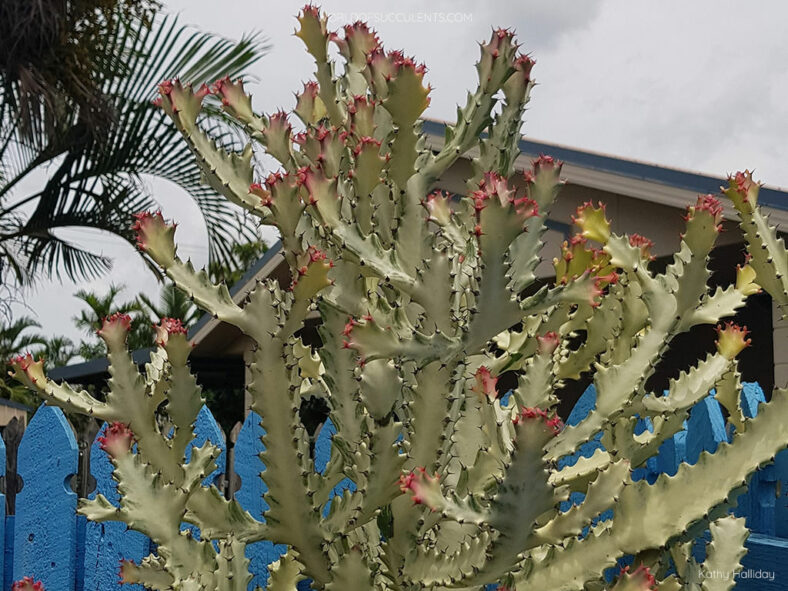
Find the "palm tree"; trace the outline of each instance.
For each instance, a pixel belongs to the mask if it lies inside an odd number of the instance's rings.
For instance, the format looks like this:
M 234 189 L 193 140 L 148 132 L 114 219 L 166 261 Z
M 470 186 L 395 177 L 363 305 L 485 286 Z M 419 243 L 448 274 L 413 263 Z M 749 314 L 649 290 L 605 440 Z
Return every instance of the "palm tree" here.
M 198 320 L 202 313 L 182 291 L 176 288 L 173 283 L 167 282 L 162 286 L 158 304 L 154 303 L 147 295 L 141 293 L 136 297 L 141 308 L 148 316 L 152 324 L 166 317 L 180 319 L 185 326 L 189 326 Z
M 209 82 L 225 75 L 238 76 L 263 55 L 267 47 L 258 34 L 246 37 L 237 43 L 180 26 L 175 17 L 148 17 L 157 6 L 148 0 L 3 0 L 0 4 L 0 284 L 31 282 L 39 275 L 87 279 L 108 269 L 112 261 L 58 235 L 62 228 L 91 228 L 108 231 L 131 241 L 131 214 L 157 206 L 144 181 L 150 176 L 172 181 L 187 191 L 199 206 L 210 237 L 210 260 L 235 264 L 231 245 L 254 236 L 254 231 L 214 191 L 202 184 L 196 163 L 176 130 L 151 103 L 157 82 L 177 75 L 194 83 Z M 73 10 L 97 4 L 98 21 L 73 19 L 72 29 L 55 26 L 39 12 Z M 226 146 L 234 144 L 236 136 L 215 102 L 207 111 L 208 124 Z M 39 190 L 22 190 L 32 174 L 46 169 L 46 181 Z M 17 36 L 13 18 L 41 29 Z M 47 40 L 67 49 L 64 56 L 44 50 Z M 21 49 L 27 47 L 33 63 L 28 63 Z M 74 44 L 80 47 L 77 57 L 68 53 Z M 89 64 L 90 76 L 84 73 L 84 62 Z M 56 31 L 48 38 L 48 27 Z M 63 64 L 49 63 L 62 58 Z
M 30 333 L 31 329 L 40 328 L 39 323 L 26 315 L 11 322 L 0 324 L 0 364 L 4 370 L 0 378 L 0 398 L 9 399 L 34 408 L 36 397 L 27 387 L 21 385 L 5 375 L 5 369 L 6 363 L 11 357 L 28 352 L 30 348 L 46 343 L 44 337 L 37 333 Z
M 227 264 L 219 262 L 209 264 L 208 271 L 213 281 L 218 282 L 223 282 L 230 286 L 240 280 L 249 269 L 269 248 L 267 244 L 263 239 L 258 239 L 243 243 L 237 243 L 232 246 L 233 264 Z
M 37 353 L 43 356 L 46 369 L 51 369 L 66 365 L 79 355 L 79 351 L 75 346 L 72 340 L 64 336 L 60 335 L 44 339 L 43 346 Z
M 104 318 L 116 313 L 122 313 L 129 314 L 139 311 L 139 306 L 133 301 L 122 303 L 117 302 L 118 297 L 126 287 L 122 285 L 111 284 L 106 294 L 102 295 L 86 290 L 79 290 L 74 295 L 88 306 L 88 310 L 82 310 L 79 315 L 73 318 L 74 325 L 89 334 L 94 334 L 101 328 Z
M 101 91 L 101 76 L 110 75 L 121 67 L 123 56 L 102 55 L 91 48 L 104 45 L 115 28 L 125 20 L 149 23 L 161 5 L 155 0 L 30 0 L 4 0 L 0 6 L 0 69 L 5 87 L 12 90 L 9 107 L 18 113 L 21 130 L 28 138 L 44 133 L 50 137 L 57 135 L 63 113 L 71 106 L 80 111 L 80 118 L 92 131 L 98 131 L 110 116 L 109 106 Z
M 36 333 L 30 334 L 29 331 L 35 328 L 40 328 L 40 324 L 30 317 L 23 316 L 9 323 L 0 324 L 0 359 L 3 363 L 12 357 L 26 352 L 32 346 L 45 344 L 45 339 L 41 335 Z
M 116 313 L 129 314 L 132 318 L 132 328 L 127 341 L 131 350 L 152 346 L 153 342 L 153 333 L 151 324 L 142 312 L 140 305 L 136 300 L 124 302 L 118 302 L 118 296 L 125 290 L 124 286 L 112 284 L 104 295 L 85 290 L 80 290 L 73 295 L 87 305 L 87 309 L 83 309 L 73 320 L 76 327 L 81 329 L 92 338 L 81 342 L 78 351 L 79 355 L 86 360 L 106 355 L 106 349 L 103 342 L 96 338 L 96 333 L 101 327 L 105 318 Z

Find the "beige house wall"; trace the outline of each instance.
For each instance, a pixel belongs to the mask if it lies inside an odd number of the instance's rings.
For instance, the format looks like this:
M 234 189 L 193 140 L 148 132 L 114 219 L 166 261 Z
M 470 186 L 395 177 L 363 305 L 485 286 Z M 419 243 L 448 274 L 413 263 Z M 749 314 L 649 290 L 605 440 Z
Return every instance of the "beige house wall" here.
M 686 210 L 593 188 L 567 183 L 561 190 L 557 200 L 551 209 L 549 217 L 551 221 L 570 225 L 572 216 L 578 207 L 588 201 L 605 204 L 607 214 L 612 223 L 612 231 L 619 233 L 638 233 L 652 240 L 655 244 L 652 253 L 658 257 L 672 254 L 678 250 L 680 245 L 680 235 L 684 228 L 684 217 Z M 541 277 L 553 276 L 553 259 L 559 255 L 561 244 L 565 238 L 561 233 L 550 230 L 545 237 L 545 246 L 542 252 L 543 260 L 536 273 Z M 465 179 L 471 174 L 470 165 L 465 161 L 460 161 L 442 177 L 439 184 L 445 190 L 460 194 L 466 193 Z M 724 221 L 724 230 L 720 235 L 717 245 L 722 245 L 740 242 L 741 238 L 737 224 L 731 221 Z
M 5 426 L 9 424 L 13 418 L 17 418 L 26 428 L 27 422 L 27 413 L 25 410 L 4 406 L 0 406 L 0 426 Z

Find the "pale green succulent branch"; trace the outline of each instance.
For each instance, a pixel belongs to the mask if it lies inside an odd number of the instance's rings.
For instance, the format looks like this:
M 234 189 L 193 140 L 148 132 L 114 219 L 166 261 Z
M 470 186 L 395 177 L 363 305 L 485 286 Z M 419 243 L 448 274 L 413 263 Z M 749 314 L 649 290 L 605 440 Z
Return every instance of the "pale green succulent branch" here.
M 14 373 L 52 404 L 115 422 L 103 445 L 112 456 L 122 500 L 117 508 L 102 497 L 82 503 L 80 511 L 95 520 L 118 520 L 152 537 L 159 551 L 138 565 L 124 565 L 124 576 L 151 589 L 245 589 L 250 579 L 244 545 L 264 538 L 289 549 L 270 569 L 269 590 L 290 590 L 307 577 L 315 589 L 476 589 L 491 581 L 518 590 L 727 589 L 699 578 L 700 569 L 739 562 L 746 532 L 741 521 L 724 516 L 751 475 L 788 443 L 788 393 L 778 388 L 753 420 L 742 413 L 736 356 L 748 343 L 744 328 L 719 324 L 715 353 L 682 369 L 664 395 L 646 387 L 677 335 L 734 315 L 761 286 L 779 302 L 785 302 L 786 250 L 757 207 L 748 178 L 736 180 L 727 191 L 739 209 L 753 260 L 739 269 L 735 285 L 711 291 L 707 264 L 720 230 L 722 207 L 714 196 L 701 196 L 688 210 L 680 248 L 664 273 L 651 270 L 650 240 L 612 233 L 603 205 L 583 204 L 571 220 L 577 229 L 554 262 L 556 282 L 541 286 L 537 276 L 548 217 L 561 187 L 561 162 L 542 155 L 525 170 L 516 170 L 522 115 L 532 87 L 532 59 L 521 54 L 510 30 L 496 30 L 480 50 L 479 81 L 438 149 L 430 149 L 420 121 L 430 99 L 423 66 L 399 52 L 386 52 L 368 26 L 357 22 L 334 34 L 318 10 L 308 5 L 299 16 L 298 35 L 316 62 L 316 77 L 297 96 L 298 132 L 283 112 L 259 116 L 240 81 L 220 80 L 212 90 L 172 81 L 160 85 L 161 104 L 194 152 L 207 184 L 280 233 L 292 284 L 262 279 L 241 299 L 178 256 L 173 227 L 160 214 L 144 213 L 137 218 L 138 244 L 196 304 L 243 332 L 255 344 L 248 364 L 250 406 L 262 419 L 267 510 L 261 523 L 203 481 L 214 470 L 218 449 L 209 443 L 186 454 L 203 398 L 187 365 L 189 345 L 180 327 L 163 323 L 152 359 L 141 374 L 125 351 L 123 318 L 108 319 L 102 331 L 110 352 L 111 378 L 105 401 L 46 379 L 38 361 L 19 359 Z M 651 485 L 630 476 L 682 427 L 691 408 L 714 390 L 736 430 L 733 441 Z M 225 153 L 200 126 L 201 102 L 212 91 L 249 135 L 249 146 L 239 154 Z M 326 469 L 316 473 L 311 440 L 299 414 L 303 399 L 322 397 L 336 431 Z M 590 374 L 597 392 L 596 406 L 580 424 L 565 427 L 555 413 L 566 384 Z M 444 174 L 464 156 L 472 160 L 468 192 L 457 199 L 435 190 Z M 687 552 L 687 543 L 708 527 L 711 533 L 707 562 L 698 565 Z M 600 434 L 605 449 L 570 465 L 560 461 Z M 634 555 L 637 565 L 608 584 L 602 574 L 624 555 Z M 267 151 L 281 167 L 264 177 L 255 167 L 254 151 Z M 319 316 L 319 343 L 301 341 L 302 327 Z M 497 380 L 510 371 L 518 378 L 510 397 L 504 397 Z M 355 487 L 332 497 L 333 488 L 346 477 Z M 179 529 L 182 521 L 200 528 L 200 540 Z M 571 493 L 584 493 L 584 501 L 562 510 Z M 645 418 L 652 427 L 636 435 L 635 424 Z M 342 65 L 334 64 L 329 44 L 336 43 Z

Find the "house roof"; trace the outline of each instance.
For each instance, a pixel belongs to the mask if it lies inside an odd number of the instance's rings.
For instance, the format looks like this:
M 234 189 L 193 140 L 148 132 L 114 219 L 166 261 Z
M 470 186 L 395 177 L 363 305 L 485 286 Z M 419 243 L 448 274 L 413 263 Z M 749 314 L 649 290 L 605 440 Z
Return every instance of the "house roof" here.
M 106 373 L 109 367 L 108 359 L 105 357 L 69 365 L 57 367 L 47 372 L 49 378 L 56 380 L 69 380 L 81 378 L 88 376 Z M 150 353 L 154 350 L 151 348 L 134 350 L 132 357 L 135 363 L 142 365 L 150 360 Z
M 678 169 L 546 142 L 523 138 L 518 145 L 522 154 L 518 160 L 519 168 L 526 168 L 528 160 L 543 153 L 564 161 L 564 172 L 570 181 L 581 185 L 603 189 L 682 208 L 691 203 L 696 194 L 717 193 L 725 178 L 706 174 Z M 759 203 L 765 207 L 781 230 L 788 230 L 788 191 L 775 187 L 763 186 L 759 193 Z M 276 242 L 229 290 L 234 297 L 242 293 L 266 267 L 273 267 L 278 262 L 281 251 L 281 242 Z M 86 376 L 106 373 L 108 366 L 108 359 L 97 359 L 82 363 L 56 368 L 49 373 L 53 379 L 77 379 Z M 438 148 L 442 145 L 447 123 L 434 120 L 423 120 L 423 130 L 427 136 L 431 147 Z M 195 338 L 215 319 L 209 314 L 204 314 L 189 332 L 189 338 Z M 140 364 L 148 361 L 151 349 L 144 349 L 133 352 L 133 359 Z M 727 215 L 731 215 L 731 207 L 727 206 Z
M 12 400 L 6 399 L 0 399 L 0 406 L 21 410 L 28 412 L 30 412 L 34 409 L 28 406 Z
M 621 176 L 652 182 L 697 193 L 717 193 L 721 185 L 726 183 L 724 178 L 706 174 L 653 164 L 611 155 L 573 148 L 558 144 L 523 138 L 519 143 L 520 151 L 525 155 L 533 157 L 542 154 L 550 155 L 570 165 L 600 171 L 614 173 Z M 759 193 L 759 203 L 763 206 L 788 211 L 788 191 L 779 188 L 764 186 Z M 445 133 L 446 123 L 432 120 L 424 120 L 423 130 L 430 135 L 442 137 Z

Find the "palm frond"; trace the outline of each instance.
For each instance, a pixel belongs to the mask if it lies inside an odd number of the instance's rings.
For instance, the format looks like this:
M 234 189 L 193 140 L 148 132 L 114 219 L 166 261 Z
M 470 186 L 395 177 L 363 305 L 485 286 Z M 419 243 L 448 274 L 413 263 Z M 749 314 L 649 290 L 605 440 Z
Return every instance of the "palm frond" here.
M 111 284 L 106 293 L 102 295 L 86 290 L 78 290 L 74 296 L 82 301 L 88 308 L 82 310 L 78 316 L 73 317 L 73 321 L 76 327 L 84 330 L 87 334 L 92 335 L 100 328 L 105 318 L 115 313 L 122 313 L 126 314 L 140 311 L 140 307 L 136 300 L 125 302 L 119 302 L 118 297 L 125 289 L 124 285 Z
M 122 76 L 108 76 L 101 81 L 102 92 L 110 99 L 115 117 L 98 140 L 75 120 L 57 142 L 37 151 L 18 134 L 7 143 L 4 164 L 8 161 L 5 185 L 0 184 L 0 221 L 13 214 L 18 217 L 11 232 L 0 231 L 0 257 L 16 252 L 17 267 L 26 268 L 28 276 L 63 273 L 70 278 L 85 278 L 101 273 L 108 267 L 109 261 L 81 247 L 58 238 L 57 229 L 67 227 L 89 227 L 107 230 L 131 241 L 131 215 L 138 211 L 155 207 L 155 200 L 145 185 L 144 178 L 148 176 L 169 180 L 184 189 L 199 206 L 209 234 L 209 258 L 212 263 L 232 260 L 232 244 L 254 238 L 255 230 L 240 216 L 238 211 L 201 182 L 198 168 L 186 146 L 164 115 L 151 104 L 158 81 L 178 75 L 195 83 L 210 82 L 225 75 L 237 76 L 263 55 L 267 47 L 259 35 L 248 36 L 237 43 L 179 25 L 176 18 L 164 17 L 156 20 L 150 28 L 141 23 L 118 28 L 117 35 L 95 51 L 117 54 L 122 51 L 127 57 Z M 10 189 L 19 175 L 48 162 L 58 162 L 44 188 L 38 193 L 9 200 Z M 230 145 L 234 142 L 233 130 L 217 117 L 207 122 L 221 142 Z M 34 206 L 30 216 L 19 216 L 21 201 Z M 0 158 L 3 154 L 2 135 L 8 123 L 5 117 L 0 122 Z
M 18 240 L 28 273 L 34 276 L 40 273 L 60 278 L 62 273 L 69 277 L 79 275 L 88 278 L 97 276 L 110 268 L 112 262 L 106 257 L 95 254 L 59 237 L 56 232 L 60 229 L 77 227 L 107 230 L 132 240 L 129 229 L 130 212 L 154 208 L 155 202 L 145 192 L 142 184 L 137 177 L 108 174 L 103 177 L 93 177 L 82 179 L 67 175 L 66 180 L 73 180 L 67 199 L 56 200 L 56 195 L 61 192 L 54 177 L 47 183 L 35 212 L 25 221 Z
M 0 325 L 0 363 L 4 363 L 8 358 L 25 352 L 33 345 L 43 344 L 45 338 L 37 333 L 30 334 L 29 330 L 40 328 L 40 324 L 35 320 L 27 316 L 21 316 L 10 322 Z
M 78 351 L 72 340 L 64 336 L 54 336 L 44 340 L 40 349 L 37 354 L 43 357 L 46 369 L 51 369 L 61 366 L 65 366 L 78 356 Z
M 202 313 L 192 302 L 185 293 L 178 289 L 170 281 L 162 285 L 158 304 L 144 293 L 138 294 L 137 298 L 143 310 L 149 317 L 153 324 L 166 317 L 180 319 L 187 327 L 198 320 Z

